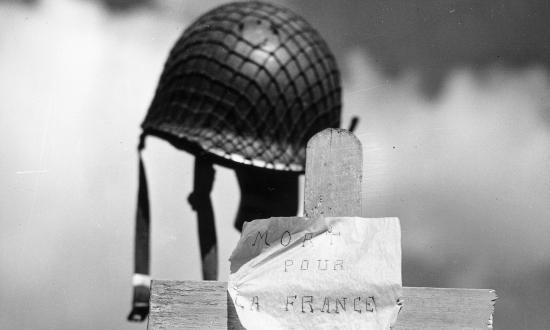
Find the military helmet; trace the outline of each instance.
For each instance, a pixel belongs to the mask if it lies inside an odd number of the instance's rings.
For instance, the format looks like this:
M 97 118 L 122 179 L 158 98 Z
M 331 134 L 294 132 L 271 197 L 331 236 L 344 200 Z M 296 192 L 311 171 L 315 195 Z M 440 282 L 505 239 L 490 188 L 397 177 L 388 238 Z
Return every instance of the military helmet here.
M 134 296 L 129 320 L 143 321 L 148 313 L 149 299 L 149 256 L 150 218 L 147 183 L 141 154 L 147 134 L 157 136 L 195 155 L 194 188 L 188 200 L 197 214 L 204 277 L 216 278 L 205 270 L 216 253 L 216 239 L 212 205 L 209 197 L 214 179 L 213 162 L 234 167 L 241 192 L 241 198 L 235 225 L 239 230 L 244 222 L 260 217 L 296 215 L 298 205 L 298 175 L 304 171 L 306 142 L 316 133 L 326 128 L 340 126 L 341 104 L 340 76 L 333 56 L 324 40 L 304 19 L 288 10 L 275 5 L 259 2 L 238 2 L 220 6 L 199 17 L 179 38 L 169 54 L 154 97 L 142 126 L 139 150 L 139 184 L 135 234 L 134 274 L 133 278 Z
M 327 127 L 340 127 L 341 93 L 339 72 L 334 58 L 323 38 L 303 18 L 288 10 L 275 5 L 261 2 L 238 2 L 220 6 L 199 17 L 191 26 L 186 29 L 169 54 L 153 100 L 142 126 L 144 133 L 160 136 L 187 150 L 201 150 L 240 163 L 279 170 L 302 172 L 304 168 L 306 142 L 316 133 Z

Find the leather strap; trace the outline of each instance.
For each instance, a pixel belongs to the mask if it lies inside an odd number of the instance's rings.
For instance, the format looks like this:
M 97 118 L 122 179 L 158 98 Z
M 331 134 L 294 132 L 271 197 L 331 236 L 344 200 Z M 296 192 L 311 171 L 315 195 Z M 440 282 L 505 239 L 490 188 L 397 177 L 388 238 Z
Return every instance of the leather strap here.
M 215 171 L 212 163 L 206 156 L 197 155 L 195 159 L 194 174 L 194 191 L 188 196 L 188 201 L 197 214 L 199 236 L 202 266 L 203 280 L 217 280 L 218 271 L 217 244 L 214 215 L 210 195 L 212 189 L 215 176 Z
M 145 146 L 145 135 L 140 135 L 140 142 L 138 146 L 139 168 L 139 185 L 138 189 L 135 234 L 134 261 L 134 278 L 138 277 L 149 278 L 150 264 L 150 213 L 147 183 L 145 169 L 141 153 Z M 133 296 L 132 309 L 128 317 L 128 321 L 144 321 L 148 314 L 149 308 L 150 288 L 148 284 L 144 283 L 133 282 Z

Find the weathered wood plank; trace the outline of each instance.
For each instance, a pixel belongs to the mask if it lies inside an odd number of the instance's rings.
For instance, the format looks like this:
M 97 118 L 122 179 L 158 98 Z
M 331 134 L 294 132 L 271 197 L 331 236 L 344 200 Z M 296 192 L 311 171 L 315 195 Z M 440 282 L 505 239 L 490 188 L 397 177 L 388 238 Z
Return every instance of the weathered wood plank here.
M 227 293 L 225 282 L 211 281 L 168 281 L 154 280 L 152 284 L 151 307 L 148 329 L 242 329 L 232 302 Z M 397 324 L 393 329 L 487 329 L 494 310 L 494 302 L 497 296 L 493 290 L 479 289 L 459 289 L 403 287 L 404 305 L 399 315 Z
M 494 303 L 497 297 L 494 290 L 484 289 L 433 288 L 425 287 L 403 287 L 404 305 L 398 317 L 398 321 L 394 329 L 483 329 L 492 328 L 492 316 L 494 312 Z
M 328 129 L 314 136 L 309 142 L 307 148 L 306 181 L 305 186 L 304 209 L 307 216 L 361 216 L 362 151 L 361 144 L 354 135 L 347 131 L 338 129 Z M 151 304 L 148 329 L 243 329 L 232 302 L 229 297 L 226 283 L 213 281 L 152 281 Z M 422 288 L 403 287 L 404 305 L 394 329 L 486 329 L 491 326 L 496 293 L 492 290 Z
M 328 216 L 361 216 L 362 154 L 361 142 L 349 131 L 342 129 L 334 129 L 330 128 L 322 131 L 313 136 L 308 142 L 306 152 L 306 166 L 304 196 L 304 210 L 307 217 Z

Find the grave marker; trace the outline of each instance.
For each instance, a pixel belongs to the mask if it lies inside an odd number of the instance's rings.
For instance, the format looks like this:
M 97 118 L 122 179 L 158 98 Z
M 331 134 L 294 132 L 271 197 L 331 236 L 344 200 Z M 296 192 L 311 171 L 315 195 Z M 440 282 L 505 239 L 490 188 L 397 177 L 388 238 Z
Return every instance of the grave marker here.
M 304 199 L 306 216 L 314 218 L 320 216 L 361 216 L 362 151 L 360 143 L 352 133 L 341 129 L 327 129 L 314 136 L 308 143 L 307 154 L 305 193 Z M 215 281 L 167 281 L 153 280 L 151 291 L 151 305 L 148 329 L 243 329 L 236 312 L 233 302 L 227 292 L 227 283 Z M 492 328 L 492 317 L 496 295 L 493 290 L 479 289 L 467 289 L 423 288 L 403 287 L 402 298 L 403 305 L 393 329 L 483 329 Z M 267 237 L 260 235 L 257 243 L 267 243 Z M 294 266 L 294 261 L 286 266 L 290 272 Z

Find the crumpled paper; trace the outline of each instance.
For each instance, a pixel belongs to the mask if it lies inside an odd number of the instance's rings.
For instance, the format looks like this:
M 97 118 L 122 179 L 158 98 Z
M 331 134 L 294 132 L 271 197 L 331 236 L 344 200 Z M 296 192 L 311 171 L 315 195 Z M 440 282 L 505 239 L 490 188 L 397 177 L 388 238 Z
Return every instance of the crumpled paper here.
M 228 290 L 242 325 L 248 329 L 389 329 L 395 322 L 401 306 L 399 300 L 402 291 L 401 268 L 401 240 L 399 218 L 330 217 L 314 219 L 295 217 L 278 217 L 245 223 L 240 241 L 230 257 L 231 271 L 228 282 Z

